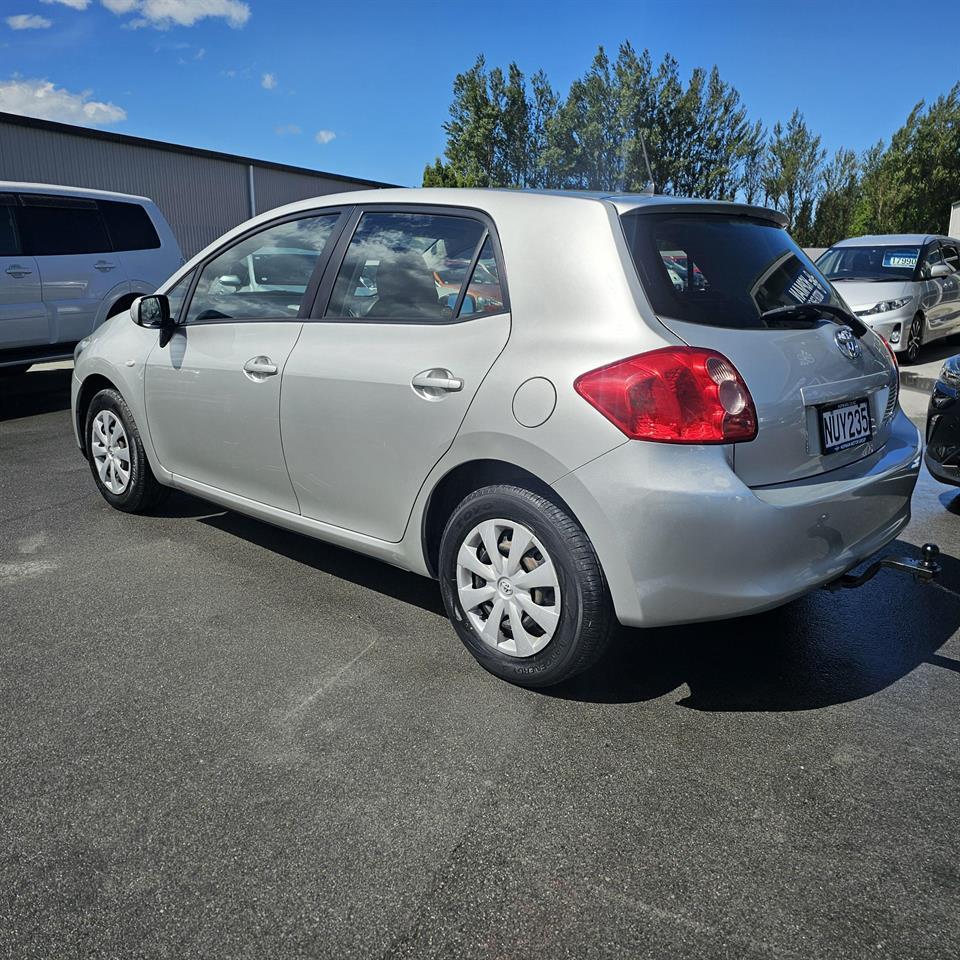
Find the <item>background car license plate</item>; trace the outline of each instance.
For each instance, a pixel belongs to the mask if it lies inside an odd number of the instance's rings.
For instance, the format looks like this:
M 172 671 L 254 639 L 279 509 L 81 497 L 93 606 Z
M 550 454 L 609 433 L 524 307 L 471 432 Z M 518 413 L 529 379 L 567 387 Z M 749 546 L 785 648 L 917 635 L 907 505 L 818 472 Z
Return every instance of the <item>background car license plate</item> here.
M 820 428 L 823 452 L 830 453 L 845 449 L 867 441 L 872 436 L 869 403 L 864 397 L 853 401 L 848 401 L 819 408 Z

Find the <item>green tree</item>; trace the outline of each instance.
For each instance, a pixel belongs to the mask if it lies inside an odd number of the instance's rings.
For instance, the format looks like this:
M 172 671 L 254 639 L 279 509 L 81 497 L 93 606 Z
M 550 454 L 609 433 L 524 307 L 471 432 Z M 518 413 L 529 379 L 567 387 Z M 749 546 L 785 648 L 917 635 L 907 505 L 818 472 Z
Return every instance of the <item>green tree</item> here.
M 824 167 L 822 175 L 821 193 L 813 223 L 811 245 L 827 247 L 851 235 L 854 216 L 860 197 L 860 164 L 854 151 L 841 149 L 836 152 L 831 162 Z
M 787 217 L 789 230 L 800 245 L 811 245 L 813 212 L 821 185 L 821 175 L 826 152 L 821 146 L 821 138 L 810 131 L 801 112 L 796 109 L 785 127 L 777 121 L 768 144 L 764 165 L 763 186 L 767 201 Z

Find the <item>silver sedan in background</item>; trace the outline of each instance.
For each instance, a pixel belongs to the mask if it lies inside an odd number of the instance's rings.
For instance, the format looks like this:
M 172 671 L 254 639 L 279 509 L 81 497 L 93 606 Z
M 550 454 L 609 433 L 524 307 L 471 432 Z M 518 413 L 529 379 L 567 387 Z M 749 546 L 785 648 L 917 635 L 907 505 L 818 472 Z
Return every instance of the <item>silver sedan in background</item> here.
M 616 622 L 643 627 L 730 617 L 774 607 L 836 578 L 892 540 L 907 523 L 920 460 L 920 435 L 899 408 L 897 367 L 885 342 L 849 311 L 820 272 L 786 233 L 781 215 L 758 207 L 661 197 L 424 189 L 360 192 L 308 200 L 269 212 L 234 229 L 179 270 L 159 291 L 103 325 L 77 348 L 72 397 L 75 434 L 103 498 L 130 513 L 156 508 L 170 487 L 438 580 L 452 626 L 479 664 L 500 677 L 529 686 L 552 685 L 584 669 L 603 652 Z

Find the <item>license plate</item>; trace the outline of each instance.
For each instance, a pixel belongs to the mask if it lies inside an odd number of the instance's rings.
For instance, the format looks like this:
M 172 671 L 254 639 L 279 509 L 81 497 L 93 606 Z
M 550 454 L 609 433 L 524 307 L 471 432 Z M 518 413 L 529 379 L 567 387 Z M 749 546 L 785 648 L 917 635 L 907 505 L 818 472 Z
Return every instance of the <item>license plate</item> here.
M 820 429 L 823 453 L 829 453 L 840 451 L 865 442 L 872 436 L 868 399 L 863 398 L 853 401 L 848 401 L 819 408 Z

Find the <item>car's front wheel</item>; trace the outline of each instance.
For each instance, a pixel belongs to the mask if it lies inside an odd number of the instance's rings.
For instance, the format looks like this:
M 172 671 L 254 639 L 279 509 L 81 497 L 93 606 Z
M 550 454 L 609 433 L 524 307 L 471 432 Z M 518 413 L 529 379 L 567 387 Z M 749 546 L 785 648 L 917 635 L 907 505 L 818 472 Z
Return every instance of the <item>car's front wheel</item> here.
M 915 315 L 908 331 L 906 347 L 903 353 L 903 356 L 906 363 L 913 364 L 917 362 L 923 345 L 923 316 L 919 313 Z
M 145 512 L 158 506 L 170 491 L 156 480 L 148 463 L 137 425 L 125 401 L 118 391 L 109 388 L 100 391 L 92 399 L 86 417 L 86 448 L 92 474 L 101 494 L 109 504 L 119 510 L 134 513 Z
M 440 544 L 440 585 L 447 613 L 463 643 L 482 666 L 497 676 L 522 686 L 541 687 L 556 684 L 590 667 L 608 646 L 614 623 L 612 606 L 600 563 L 586 533 L 567 512 L 547 498 L 516 486 L 498 485 L 477 490 L 462 501 L 448 521 Z

